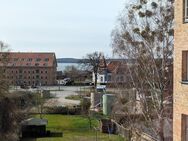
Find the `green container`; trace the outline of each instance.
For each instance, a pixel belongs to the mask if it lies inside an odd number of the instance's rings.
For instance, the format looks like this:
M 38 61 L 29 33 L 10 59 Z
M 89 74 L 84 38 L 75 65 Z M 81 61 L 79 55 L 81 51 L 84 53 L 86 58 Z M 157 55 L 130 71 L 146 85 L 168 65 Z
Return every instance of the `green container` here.
M 112 111 L 112 107 L 114 103 L 115 99 L 115 95 L 111 94 L 106 94 L 104 95 L 103 96 L 103 114 L 109 116 L 110 115 Z

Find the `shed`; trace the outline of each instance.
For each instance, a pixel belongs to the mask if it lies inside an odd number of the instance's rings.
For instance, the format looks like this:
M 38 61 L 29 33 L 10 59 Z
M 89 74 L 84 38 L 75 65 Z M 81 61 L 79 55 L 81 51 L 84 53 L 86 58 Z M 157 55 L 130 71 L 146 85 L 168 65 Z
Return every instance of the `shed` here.
M 46 131 L 46 126 L 48 123 L 49 122 L 45 119 L 33 118 L 29 118 L 29 119 L 22 121 L 21 125 L 22 137 L 42 137 L 46 136 L 47 132 Z

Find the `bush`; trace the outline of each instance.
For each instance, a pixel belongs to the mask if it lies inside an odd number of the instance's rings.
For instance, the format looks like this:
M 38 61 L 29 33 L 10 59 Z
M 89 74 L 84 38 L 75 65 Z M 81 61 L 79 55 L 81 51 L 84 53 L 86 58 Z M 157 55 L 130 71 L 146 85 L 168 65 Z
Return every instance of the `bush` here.
M 79 107 L 63 107 L 58 106 L 54 107 L 45 107 L 44 109 L 44 113 L 52 114 L 56 114 L 71 115 L 79 115 L 81 112 L 81 108 Z

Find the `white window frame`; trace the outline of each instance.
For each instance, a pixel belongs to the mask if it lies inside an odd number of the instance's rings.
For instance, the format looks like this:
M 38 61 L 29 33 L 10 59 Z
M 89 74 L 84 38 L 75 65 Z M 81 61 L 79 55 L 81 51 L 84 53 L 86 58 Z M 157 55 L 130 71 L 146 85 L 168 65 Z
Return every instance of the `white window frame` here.
M 188 0 L 184 0 L 184 21 L 187 22 L 188 22 Z

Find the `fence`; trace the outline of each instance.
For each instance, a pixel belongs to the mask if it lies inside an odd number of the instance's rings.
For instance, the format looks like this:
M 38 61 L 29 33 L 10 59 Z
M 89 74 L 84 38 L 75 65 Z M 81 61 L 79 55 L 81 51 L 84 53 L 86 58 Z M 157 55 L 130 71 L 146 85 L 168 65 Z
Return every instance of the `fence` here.
M 128 139 L 128 141 L 156 141 L 158 140 L 153 137 L 143 132 L 133 132 L 126 128 L 116 122 L 117 121 L 112 120 L 112 121 L 116 126 L 116 133 L 122 136 L 123 137 Z

